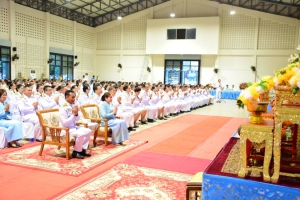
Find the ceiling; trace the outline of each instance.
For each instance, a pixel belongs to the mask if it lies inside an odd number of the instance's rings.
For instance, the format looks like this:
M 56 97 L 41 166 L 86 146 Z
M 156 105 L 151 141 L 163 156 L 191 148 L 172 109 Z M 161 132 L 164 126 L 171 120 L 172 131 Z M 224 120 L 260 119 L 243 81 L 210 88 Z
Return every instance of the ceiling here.
M 123 17 L 157 5 L 171 0 L 13 0 L 18 4 L 33 8 L 41 11 L 46 12 L 71 20 L 76 21 L 79 23 L 94 27 L 104 24 L 117 19 L 118 15 Z M 300 0 L 210 0 L 221 3 L 254 10 L 288 17 L 300 19 Z
M 300 0 L 212 0 L 223 4 L 234 5 L 232 6 L 240 7 L 253 10 L 269 13 L 282 16 L 300 19 Z
M 13 0 L 18 4 L 36 9 L 41 11 L 48 12 L 55 15 L 71 20 L 76 21 L 79 23 L 94 27 L 98 26 L 117 19 L 118 15 L 123 17 L 168 1 L 171 0 Z

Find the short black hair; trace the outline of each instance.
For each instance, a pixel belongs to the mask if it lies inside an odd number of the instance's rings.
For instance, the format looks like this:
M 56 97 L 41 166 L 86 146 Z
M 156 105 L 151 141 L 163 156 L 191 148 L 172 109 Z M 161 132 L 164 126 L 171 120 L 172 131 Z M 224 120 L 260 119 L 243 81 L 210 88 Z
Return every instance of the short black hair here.
M 100 84 L 95 84 L 94 83 L 93 88 L 94 93 L 96 91 L 98 86 L 102 87 L 101 86 Z
M 43 89 L 45 93 L 45 91 L 49 88 L 53 88 L 49 85 L 45 85 Z
M 87 92 L 85 91 L 87 90 L 91 87 L 87 84 L 84 84 L 83 87 L 83 92 Z
M 70 96 L 71 92 L 72 93 L 75 95 L 74 91 L 70 90 L 67 90 L 65 93 L 65 98 L 69 96 Z
M 142 89 L 138 87 L 134 89 L 134 92 L 140 92 L 141 90 Z

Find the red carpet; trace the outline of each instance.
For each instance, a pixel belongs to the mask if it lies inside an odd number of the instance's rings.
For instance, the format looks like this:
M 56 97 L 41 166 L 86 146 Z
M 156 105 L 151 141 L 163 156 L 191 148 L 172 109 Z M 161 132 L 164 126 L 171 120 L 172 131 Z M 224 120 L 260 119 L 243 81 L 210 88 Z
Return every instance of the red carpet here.
M 187 181 L 191 179 L 192 176 L 187 174 L 177 173 L 161 170 L 135 166 L 136 165 L 120 164 L 115 166 L 103 173 L 95 177 L 69 189 L 57 195 L 55 199 L 101 199 L 105 200 L 112 199 L 128 200 L 139 199 L 172 200 L 177 199 L 185 199 L 185 190 Z
M 17 199 L 32 200 L 47 199 L 70 188 L 72 188 L 90 180 L 111 169 L 118 164 L 123 162 L 133 156 L 141 152 L 145 153 L 149 153 L 148 156 L 152 153 L 152 155 L 161 153 L 155 152 L 144 152 L 148 149 L 202 121 L 204 121 L 213 117 L 203 115 L 187 114 L 173 119 L 136 133 L 131 135 L 131 139 L 142 141 L 147 140 L 148 143 L 129 150 L 110 159 L 100 164 L 98 164 L 91 170 L 83 171 L 80 176 L 66 175 L 63 173 L 52 172 L 33 167 L 25 167 L 14 164 L 5 164 L 0 161 L 0 171 L 4 172 L 0 174 L 0 199 Z M 209 157 L 202 157 L 194 150 L 204 142 L 197 144 L 196 148 L 191 150 L 193 153 L 193 157 L 202 158 L 199 163 L 188 160 L 178 160 L 182 166 L 177 168 L 175 163 L 173 164 L 171 159 L 166 159 L 166 164 L 163 156 L 161 154 L 157 160 L 158 166 L 167 171 L 175 170 L 180 171 L 186 171 L 193 175 L 194 173 L 203 170 L 207 164 L 203 160 L 208 159 L 205 161 L 212 159 L 212 152 Z M 15 152 L 26 148 L 20 148 L 18 149 L 5 149 L 0 152 L 0 157 L 9 152 Z M 219 148 L 219 145 L 208 145 L 203 151 Z M 226 133 L 219 132 L 219 129 L 223 131 L 230 122 L 216 130 L 222 135 Z M 174 146 L 179 149 L 188 146 L 184 144 Z M 26 144 L 25 147 L 35 145 L 39 145 L 39 143 L 34 143 L 30 144 Z M 145 166 L 147 168 L 155 168 L 155 166 L 149 165 L 149 167 Z M 188 134 L 187 133 L 186 138 L 193 137 Z M 185 193 L 185 187 L 181 191 Z M 77 200 L 79 196 L 72 198 Z M 136 166 L 143 165 L 144 164 L 136 164 Z M 147 199 L 143 197 L 137 199 Z M 149 162 L 144 160 L 140 162 Z M 213 132 L 212 136 L 216 136 Z M 216 144 L 216 142 L 212 142 L 212 144 Z M 197 166 L 200 162 L 201 166 Z M 184 198 L 176 198 L 178 199 L 185 199 Z M 176 160 L 178 158 L 172 157 Z M 69 160 L 73 161 L 74 159 Z
M 128 151 L 141 145 L 147 143 L 144 141 L 132 141 L 128 140 L 123 146 L 119 145 L 115 145 L 111 144 L 106 146 L 104 145 L 97 146 L 91 149 L 90 152 L 92 156 L 90 157 L 86 157 L 83 159 L 75 159 L 67 160 L 65 154 L 65 148 L 58 150 L 56 146 L 45 145 L 44 150 L 42 156 L 38 155 L 40 149 L 40 145 L 26 148 L 21 148 L 17 151 L 12 152 L 0 155 L 0 163 L 12 165 L 16 165 L 24 167 L 32 168 L 67 175 L 78 176 L 94 168 L 99 165 L 112 159 Z
M 155 152 L 172 154 L 179 155 L 189 155 L 193 151 L 204 141 L 211 136 L 218 130 L 233 118 L 227 117 L 223 117 L 211 116 L 185 129 L 163 141 L 155 145 L 147 150 L 148 151 Z
M 208 167 L 205 171 L 205 173 L 210 174 L 225 176 L 238 178 L 237 174 L 230 173 L 226 173 L 222 172 L 222 170 L 223 166 L 227 159 L 232 149 L 236 144 L 239 139 L 235 138 L 230 138 L 229 142 L 227 143 L 214 160 Z M 300 188 L 300 183 L 299 185 L 300 179 L 298 178 L 299 179 L 295 178 L 295 179 L 288 177 L 280 176 L 279 183 L 279 185 L 290 187 Z M 247 176 L 246 179 L 262 182 L 262 178 L 253 177 Z
M 190 174 L 195 174 L 198 172 L 204 171 L 206 168 L 211 162 L 211 160 L 196 158 L 189 157 L 185 156 L 181 156 L 166 154 L 157 153 L 149 152 L 141 152 L 124 161 L 123 163 L 145 167 L 158 169 L 177 172 L 185 173 Z

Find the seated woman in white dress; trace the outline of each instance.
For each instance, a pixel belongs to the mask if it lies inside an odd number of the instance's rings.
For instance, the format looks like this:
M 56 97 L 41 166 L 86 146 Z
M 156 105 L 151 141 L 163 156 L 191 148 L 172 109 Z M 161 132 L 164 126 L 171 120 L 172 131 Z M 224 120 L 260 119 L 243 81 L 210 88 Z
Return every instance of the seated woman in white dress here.
M 22 146 L 17 142 L 17 141 L 21 139 L 23 135 L 22 132 L 22 122 L 17 121 L 15 120 L 11 120 L 12 113 L 10 111 L 10 105 L 5 102 L 6 101 L 7 93 L 4 89 L 0 89 L 0 127 L 2 127 L 6 130 L 4 130 L 5 134 L 5 138 L 8 143 L 8 147 L 10 147 L 17 148 Z
M 117 119 L 116 120 L 115 115 L 117 112 L 117 107 L 115 107 L 111 104 L 112 100 L 112 97 L 110 93 L 109 92 L 105 92 L 101 99 L 103 102 L 100 107 L 100 116 L 108 120 L 108 125 L 112 130 L 112 144 L 123 144 L 122 142 L 129 139 L 129 134 L 127 128 L 126 122 L 123 120 Z

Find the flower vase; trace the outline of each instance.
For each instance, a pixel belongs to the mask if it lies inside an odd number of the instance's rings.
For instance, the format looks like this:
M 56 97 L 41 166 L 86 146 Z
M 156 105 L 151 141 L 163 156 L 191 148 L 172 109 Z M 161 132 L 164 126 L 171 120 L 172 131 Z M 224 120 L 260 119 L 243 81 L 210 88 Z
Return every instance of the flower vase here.
M 264 122 L 262 115 L 262 113 L 267 111 L 268 103 L 269 102 L 256 102 L 258 103 L 253 103 L 249 105 L 247 105 L 247 110 L 252 113 L 251 114 L 250 117 L 249 122 L 253 124 L 263 124 Z

